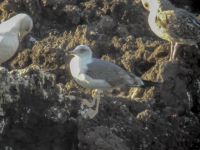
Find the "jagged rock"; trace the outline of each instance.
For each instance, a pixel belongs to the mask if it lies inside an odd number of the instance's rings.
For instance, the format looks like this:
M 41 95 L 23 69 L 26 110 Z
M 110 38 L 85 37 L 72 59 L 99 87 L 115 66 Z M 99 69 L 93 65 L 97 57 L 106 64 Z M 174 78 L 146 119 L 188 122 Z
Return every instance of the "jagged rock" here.
M 0 7 L 1 15 L 0 16 L 1 22 L 20 12 L 28 13 L 34 19 L 34 28 L 31 34 L 38 42 L 32 43 L 26 40 L 22 41 L 19 49 L 19 53 L 9 62 L 5 65 L 7 68 L 0 67 L 0 149 L 33 150 L 46 149 L 62 150 L 67 149 L 71 150 L 118 149 L 152 149 L 156 150 L 173 149 L 199 149 L 200 144 L 199 139 L 200 131 L 199 127 L 200 111 L 200 82 L 200 56 L 199 49 L 191 46 L 180 46 L 181 51 L 178 62 L 168 62 L 168 55 L 170 46 L 167 42 L 160 39 L 155 36 L 150 29 L 147 20 L 148 12 L 145 11 L 140 1 L 136 0 L 104 0 L 76 1 L 60 0 L 56 1 L 48 0 L 6 0 L 0 3 Z M 102 97 L 101 104 L 98 115 L 92 120 L 87 119 L 83 116 L 85 109 L 81 107 L 80 100 L 84 98 L 88 99 L 92 99 L 92 91 L 79 87 L 71 77 L 68 64 L 71 58 L 65 54 L 79 44 L 87 44 L 93 49 L 95 57 L 116 63 L 129 72 L 134 73 L 146 80 L 149 80 L 161 83 L 157 86 L 144 89 L 138 88 L 132 88 L 113 92 L 113 94 Z M 180 2 L 176 0 L 171 0 L 176 5 L 198 13 L 200 8 L 193 7 L 196 1 L 188 1 Z
M 129 149 L 124 143 L 123 139 L 121 139 L 113 133 L 112 133 L 110 129 L 103 126 L 98 126 L 100 127 L 96 127 L 84 135 L 80 135 L 80 139 L 79 139 L 81 143 L 83 143 L 85 144 L 80 146 L 84 148 L 84 145 L 89 145 L 91 146 L 87 149 L 90 150 L 95 149 L 100 150 L 98 149 L 113 150 L 129 150 Z
M 68 145 L 69 147 L 73 147 L 73 141 L 76 142 L 77 123 L 71 118 L 76 116 L 79 108 L 76 103 L 76 98 L 67 94 L 63 89 L 62 85 L 56 84 L 55 77 L 53 74 L 46 73 L 37 66 L 30 66 L 29 68 L 14 70 L 9 72 L 4 68 L 0 68 L 0 83 L 1 81 L 0 90 L 1 99 L 0 103 L 3 110 L 3 118 L 1 118 L 1 124 L 3 124 L 1 130 L 3 130 L 1 135 L 2 136 L 0 149 L 5 149 L 2 147 L 8 146 L 14 149 L 24 149 L 28 148 L 31 149 L 38 148 L 42 146 L 45 150 L 58 145 Z M 41 142 L 37 143 L 38 139 Z M 67 139 L 71 140 L 69 143 Z M 68 131 L 64 130 L 68 128 Z M 26 146 L 27 142 L 29 144 Z M 53 143 L 50 141 L 54 141 Z

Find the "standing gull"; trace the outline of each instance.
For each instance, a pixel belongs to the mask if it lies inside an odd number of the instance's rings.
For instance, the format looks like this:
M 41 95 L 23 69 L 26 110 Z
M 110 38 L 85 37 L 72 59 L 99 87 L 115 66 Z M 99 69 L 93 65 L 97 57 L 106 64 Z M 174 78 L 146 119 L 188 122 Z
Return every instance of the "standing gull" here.
M 70 70 L 73 77 L 78 84 L 85 88 L 95 89 L 98 93 L 97 97 L 93 101 L 92 103 L 89 102 L 85 100 L 82 102 L 89 107 L 87 114 L 90 118 L 93 118 L 98 112 L 99 105 L 100 99 L 100 93 L 117 88 L 130 87 L 137 87 L 144 86 L 144 82 L 138 77 L 134 75 L 130 76 L 127 72 L 120 67 L 112 63 L 98 59 L 94 58 L 92 58 L 92 51 L 88 46 L 84 45 L 79 45 L 70 53 L 74 56 L 70 63 Z M 93 111 L 92 107 L 93 107 L 96 102 L 96 107 Z
M 18 48 L 21 41 L 25 35 L 26 35 L 32 30 L 33 26 L 33 22 L 31 18 L 31 17 L 26 14 L 22 14 L 22 13 L 15 16 L 0 24 L 0 64 L 4 63 L 5 62 L 14 56 L 17 51 Z
M 196 45 L 198 44 L 196 43 L 200 41 L 200 22 L 194 15 L 187 11 L 179 8 L 177 8 L 171 4 L 168 0 L 142 0 L 142 3 L 145 9 L 146 8 L 150 13 L 148 18 L 148 22 L 152 31 L 159 37 L 170 42 L 171 44 L 170 60 L 174 60 L 176 57 L 178 53 L 178 45 L 181 44 L 192 45 Z

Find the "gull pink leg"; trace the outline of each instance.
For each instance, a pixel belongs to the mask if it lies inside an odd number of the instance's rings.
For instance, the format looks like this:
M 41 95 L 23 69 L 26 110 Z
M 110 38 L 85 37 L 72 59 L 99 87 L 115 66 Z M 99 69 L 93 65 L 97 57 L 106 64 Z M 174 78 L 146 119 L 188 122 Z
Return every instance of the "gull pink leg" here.
M 170 51 L 170 55 L 169 58 L 170 56 L 169 60 L 172 61 L 174 59 L 172 59 L 174 47 L 174 43 L 172 41 L 171 43 Z
M 180 51 L 177 49 L 179 48 L 179 44 L 177 43 L 175 43 L 175 44 L 172 56 L 172 60 L 175 60 Z
M 87 114 L 91 120 L 93 118 L 97 115 L 99 108 L 100 101 L 101 99 L 101 95 L 102 91 L 98 90 L 97 92 L 96 101 L 96 108 L 95 109 L 89 108 L 88 112 L 87 110 Z
M 83 99 L 81 104 L 84 105 L 85 105 L 90 108 L 93 107 L 94 107 L 95 103 L 96 103 L 96 99 L 93 99 L 92 102 L 87 101 L 89 100 Z

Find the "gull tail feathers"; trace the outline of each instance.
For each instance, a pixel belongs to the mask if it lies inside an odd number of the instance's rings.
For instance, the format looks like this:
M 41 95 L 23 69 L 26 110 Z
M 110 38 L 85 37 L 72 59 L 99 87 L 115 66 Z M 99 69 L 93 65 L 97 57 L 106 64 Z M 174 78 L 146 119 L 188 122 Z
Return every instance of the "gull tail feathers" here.
M 143 88 L 154 87 L 158 87 L 162 84 L 160 82 L 156 82 L 147 80 L 142 80 L 144 84 L 139 87 Z
M 157 87 L 160 85 L 161 85 L 161 83 L 147 80 L 144 80 L 137 76 L 133 74 L 130 74 L 130 75 L 134 80 L 134 82 L 129 86 L 132 87 L 139 87 L 143 88 L 154 87 L 152 86 Z

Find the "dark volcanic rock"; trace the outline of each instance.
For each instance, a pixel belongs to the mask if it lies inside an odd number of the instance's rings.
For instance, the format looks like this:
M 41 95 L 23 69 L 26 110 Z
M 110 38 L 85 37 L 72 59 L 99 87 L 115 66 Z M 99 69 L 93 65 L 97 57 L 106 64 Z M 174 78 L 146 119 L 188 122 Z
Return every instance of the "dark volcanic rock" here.
M 25 69 L 19 70 L 14 70 L 9 72 L 3 68 L 0 68 L 1 84 L 1 105 L 4 111 L 3 113 L 3 118 L 1 118 L 2 129 L 0 144 L 1 142 L 1 149 L 6 146 L 12 147 L 14 149 L 48 149 L 56 147 L 60 147 L 61 149 L 68 148 L 73 148 L 77 143 L 77 124 L 73 117 L 76 117 L 79 108 L 76 101 L 75 97 L 68 95 L 63 89 L 62 85 L 56 84 L 54 75 L 46 73 L 42 71 L 36 66 L 31 66 Z
M 152 149 L 156 150 L 177 149 L 186 150 L 190 149 L 199 150 L 200 144 L 200 126 L 199 122 L 200 116 L 200 56 L 199 49 L 189 46 L 180 46 L 181 51 L 178 62 L 168 62 L 168 55 L 170 47 L 169 43 L 158 38 L 152 33 L 147 22 L 148 13 L 142 6 L 141 2 L 137 0 L 79 0 L 75 1 L 65 0 L 60 0 L 56 1 L 50 0 L 6 0 L 0 3 L 0 9 L 1 13 L 0 18 L 3 21 L 20 12 L 28 13 L 33 18 L 34 24 L 34 28 L 31 34 L 38 42 L 31 43 L 25 39 L 20 46 L 18 54 L 6 64 L 7 69 L 0 67 L 0 149 L 27 150 L 122 150 L 131 150 L 135 149 L 148 150 Z M 92 95 L 92 91 L 79 87 L 73 80 L 69 71 L 69 62 L 71 58 L 65 54 L 79 44 L 87 44 L 94 50 L 94 56 L 116 63 L 129 72 L 134 73 L 146 80 L 150 80 L 156 82 L 161 82 L 158 86 L 146 88 L 132 88 L 129 90 L 114 92 L 111 96 L 106 95 L 102 98 L 98 115 L 92 120 L 84 118 L 84 114 L 85 110 L 80 106 L 80 100 L 84 98 L 91 99 Z M 175 0 L 171 0 L 176 6 L 193 11 L 198 12 L 196 1 L 192 1 L 186 0 L 182 2 Z

